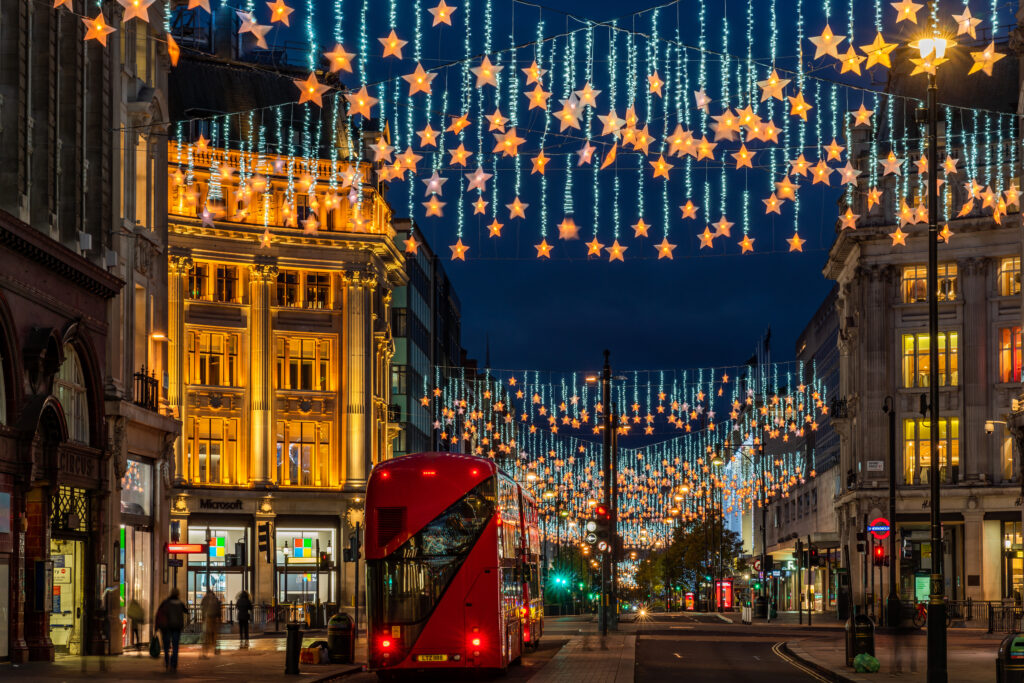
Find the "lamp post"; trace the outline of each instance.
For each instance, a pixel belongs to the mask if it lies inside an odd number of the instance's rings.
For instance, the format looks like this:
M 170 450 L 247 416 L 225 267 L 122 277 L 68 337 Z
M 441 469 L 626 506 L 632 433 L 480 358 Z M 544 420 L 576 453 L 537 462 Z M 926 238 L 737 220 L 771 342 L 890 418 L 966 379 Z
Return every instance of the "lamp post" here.
M 895 454 L 896 434 L 896 416 L 894 400 L 892 396 L 886 396 L 883 411 L 887 413 L 889 421 L 889 449 L 888 478 L 889 492 L 888 497 L 889 541 L 889 589 L 885 616 L 886 624 L 889 628 L 895 628 L 899 625 L 900 613 L 900 601 L 896 585 L 896 545 L 895 541 L 896 533 L 896 458 Z

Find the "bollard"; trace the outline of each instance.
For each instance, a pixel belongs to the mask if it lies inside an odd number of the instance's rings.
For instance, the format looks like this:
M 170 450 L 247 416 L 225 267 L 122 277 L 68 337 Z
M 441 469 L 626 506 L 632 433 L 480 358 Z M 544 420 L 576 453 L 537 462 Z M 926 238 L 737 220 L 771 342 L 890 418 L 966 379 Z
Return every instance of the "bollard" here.
M 300 673 L 299 668 L 299 663 L 302 635 L 299 623 L 289 623 L 286 627 L 287 629 L 285 663 L 285 675 L 297 675 Z

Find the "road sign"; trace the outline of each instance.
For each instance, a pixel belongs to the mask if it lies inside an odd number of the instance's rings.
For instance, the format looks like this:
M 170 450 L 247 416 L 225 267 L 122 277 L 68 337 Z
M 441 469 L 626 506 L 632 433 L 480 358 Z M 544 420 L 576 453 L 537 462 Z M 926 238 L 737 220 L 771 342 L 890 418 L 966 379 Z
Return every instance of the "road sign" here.
M 167 554 L 199 554 L 207 552 L 207 544 L 172 543 L 168 543 L 166 547 Z
M 183 560 L 179 558 L 171 558 L 167 560 L 168 567 L 172 567 L 179 568 L 183 566 Z
M 597 537 L 595 533 L 591 532 L 586 535 L 585 539 L 588 544 L 592 545 L 597 542 Z
M 593 520 L 589 520 L 586 524 L 586 530 L 589 532 L 596 532 L 597 528 L 597 523 Z
M 867 528 L 877 540 L 882 540 L 888 537 L 891 532 L 890 521 L 882 516 L 871 521 Z
M 753 567 L 754 571 L 760 572 L 761 568 L 761 560 L 758 558 L 759 559 L 755 559 L 753 563 Z

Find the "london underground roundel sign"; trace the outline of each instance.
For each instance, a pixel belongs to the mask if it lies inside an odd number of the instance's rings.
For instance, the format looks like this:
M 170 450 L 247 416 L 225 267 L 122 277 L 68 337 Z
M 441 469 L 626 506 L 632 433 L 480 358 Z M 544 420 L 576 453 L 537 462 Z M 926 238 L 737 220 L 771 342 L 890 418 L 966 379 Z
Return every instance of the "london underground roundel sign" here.
M 887 518 L 880 517 L 871 521 L 867 528 L 877 540 L 882 540 L 888 537 L 891 532 L 890 522 Z

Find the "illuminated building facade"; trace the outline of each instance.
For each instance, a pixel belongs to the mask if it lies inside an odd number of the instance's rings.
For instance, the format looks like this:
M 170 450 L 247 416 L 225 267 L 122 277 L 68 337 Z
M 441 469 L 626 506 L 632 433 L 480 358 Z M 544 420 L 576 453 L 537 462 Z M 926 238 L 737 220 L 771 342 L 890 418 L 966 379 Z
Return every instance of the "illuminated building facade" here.
M 190 603 L 199 602 L 208 586 L 229 604 L 244 587 L 257 604 L 352 603 L 353 567 L 340 561 L 358 519 L 366 482 L 373 465 L 391 457 L 395 429 L 389 422 L 390 363 L 394 352 L 391 325 L 392 289 L 406 283 L 403 253 L 396 247 L 391 212 L 368 162 L 335 169 L 322 146 L 319 159 L 286 159 L 270 154 L 227 152 L 203 143 L 212 136 L 203 129 L 181 144 L 172 140 L 169 149 L 169 403 L 184 427 L 175 449 L 175 485 L 181 491 L 171 506 L 172 534 L 183 542 L 208 544 L 205 554 L 191 555 L 177 573 L 177 583 Z M 200 78 L 226 68 L 240 88 L 273 95 L 281 80 L 293 90 L 290 81 L 247 66 L 183 61 L 183 78 Z M 257 548 L 258 527 L 268 522 L 274 525 L 270 562 Z M 361 188 L 334 186 L 335 172 L 363 174 Z M 301 164 L 301 181 L 289 182 L 287 166 Z M 329 556 L 332 568 L 316 568 L 321 552 Z M 338 159 L 348 159 L 348 148 L 338 148 Z

